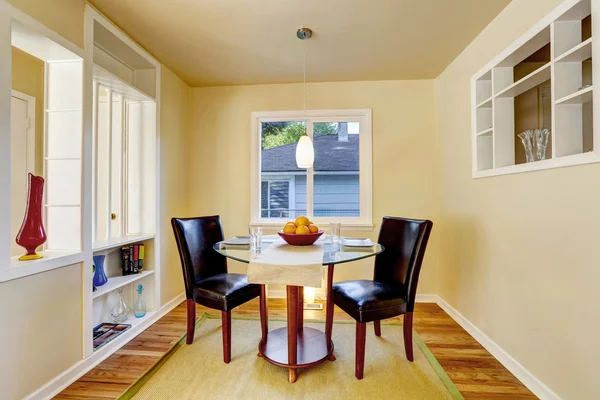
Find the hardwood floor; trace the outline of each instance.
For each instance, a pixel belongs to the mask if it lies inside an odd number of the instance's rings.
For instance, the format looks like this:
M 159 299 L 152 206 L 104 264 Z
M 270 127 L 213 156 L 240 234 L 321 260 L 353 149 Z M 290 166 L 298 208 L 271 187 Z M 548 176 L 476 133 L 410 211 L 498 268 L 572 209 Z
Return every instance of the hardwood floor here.
M 414 315 L 414 328 L 421 337 L 465 398 L 481 400 L 490 399 L 500 399 L 521 400 L 537 398 L 436 304 L 430 303 L 417 303 Z M 175 343 L 186 332 L 186 311 L 185 301 L 122 348 L 56 396 L 55 399 L 114 399 L 122 393 Z M 286 318 L 285 299 L 268 299 L 269 317 Z M 256 299 L 232 311 L 233 316 L 259 316 L 259 303 Z M 305 319 L 325 319 L 325 311 L 305 310 Z M 197 317 L 206 312 L 217 315 L 218 312 L 197 305 Z M 335 307 L 335 319 L 351 319 L 343 311 Z M 367 334 L 374 334 L 370 325 L 367 330 Z M 381 332 L 385 337 L 385 325 Z M 235 343 L 235 331 L 232 339 Z

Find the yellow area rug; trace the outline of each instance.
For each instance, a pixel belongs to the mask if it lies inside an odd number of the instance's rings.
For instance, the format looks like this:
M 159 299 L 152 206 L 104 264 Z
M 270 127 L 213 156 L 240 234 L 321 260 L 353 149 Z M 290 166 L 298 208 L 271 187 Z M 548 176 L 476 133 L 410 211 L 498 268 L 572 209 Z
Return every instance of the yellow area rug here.
M 341 399 L 450 400 L 463 398 L 420 338 L 413 332 L 415 362 L 407 362 L 403 345 L 402 325 L 397 323 L 382 323 L 382 335 L 379 339 L 374 335 L 372 323 L 368 325 L 364 375 L 363 381 L 354 377 L 355 325 L 353 321 L 335 322 L 333 329 L 334 353 L 337 360 L 299 371 L 297 383 L 289 384 L 287 369 L 272 365 L 256 355 L 261 333 L 259 320 L 252 318 L 232 318 L 232 360 L 228 365 L 222 362 L 221 316 L 204 314 L 197 323 L 193 345 L 185 345 L 185 336 L 142 377 L 131 386 L 119 399 L 159 400 L 174 399 L 180 400 L 195 399 L 226 400 L 233 399 L 271 400 L 292 399 Z M 285 326 L 285 321 L 270 319 L 269 330 Z M 324 322 L 305 321 L 305 325 L 324 330 Z

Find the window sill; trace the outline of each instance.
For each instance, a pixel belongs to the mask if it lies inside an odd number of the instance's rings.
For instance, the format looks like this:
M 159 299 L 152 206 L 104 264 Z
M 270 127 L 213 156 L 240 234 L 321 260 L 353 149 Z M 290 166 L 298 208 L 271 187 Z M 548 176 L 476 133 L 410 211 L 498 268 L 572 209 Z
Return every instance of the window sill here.
M 17 256 L 11 257 L 9 267 L 0 271 L 0 282 L 3 282 L 24 277 L 83 262 L 85 257 L 82 252 L 42 251 L 38 253 L 44 256 L 40 259 L 27 261 L 19 261 Z
M 283 220 L 279 221 L 266 221 L 254 222 L 249 225 L 255 227 L 261 227 L 266 230 L 271 231 L 276 231 L 281 229 L 285 224 L 288 220 Z M 371 223 L 346 223 L 342 222 L 342 231 L 373 231 L 375 226 Z M 320 229 L 327 230 L 328 228 L 329 222 L 318 221 L 317 225 L 322 225 Z

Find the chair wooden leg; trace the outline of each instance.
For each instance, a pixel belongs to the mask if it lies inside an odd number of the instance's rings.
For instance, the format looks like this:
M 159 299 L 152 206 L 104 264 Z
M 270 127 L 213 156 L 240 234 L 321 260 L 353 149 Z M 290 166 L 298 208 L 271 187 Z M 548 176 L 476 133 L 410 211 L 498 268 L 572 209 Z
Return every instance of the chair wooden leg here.
M 222 328 L 223 350 L 223 358 L 225 363 L 229 363 L 231 359 L 231 311 L 222 311 Z
M 366 323 L 362 323 L 357 321 L 356 324 L 356 342 L 355 365 L 355 375 L 358 380 L 363 379 L 364 365 L 365 354 L 366 332 Z
M 327 286 L 326 313 L 326 328 L 325 326 L 326 339 L 328 350 L 331 350 L 332 342 L 331 343 L 334 314 L 334 306 L 332 292 L 332 287 L 334 271 L 334 265 L 331 263 L 328 267 Z M 335 361 L 336 359 L 332 351 L 329 358 L 331 361 Z
M 409 312 L 404 315 L 403 331 L 405 350 L 407 359 L 411 362 L 414 360 L 413 353 L 412 333 L 413 317 L 413 312 Z
M 196 308 L 194 300 L 188 298 L 186 302 L 187 308 L 187 329 L 186 344 L 192 344 L 194 337 L 195 330 L 196 314 Z
M 260 298 L 259 297 L 260 307 L 260 312 L 261 326 L 262 338 L 263 342 L 266 341 L 268 332 L 268 315 L 267 302 L 266 289 L 266 285 L 261 285 Z
M 381 325 L 379 320 L 375 321 L 374 322 L 374 327 L 375 335 L 378 337 L 382 336 L 381 335 Z

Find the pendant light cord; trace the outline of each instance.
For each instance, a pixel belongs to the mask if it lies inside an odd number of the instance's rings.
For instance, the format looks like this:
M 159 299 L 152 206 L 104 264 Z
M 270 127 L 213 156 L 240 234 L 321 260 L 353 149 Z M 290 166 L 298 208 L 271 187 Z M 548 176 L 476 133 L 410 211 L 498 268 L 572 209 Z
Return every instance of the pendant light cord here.
M 306 42 L 307 41 L 303 40 L 303 103 L 304 113 L 305 119 L 307 114 L 306 101 Z

